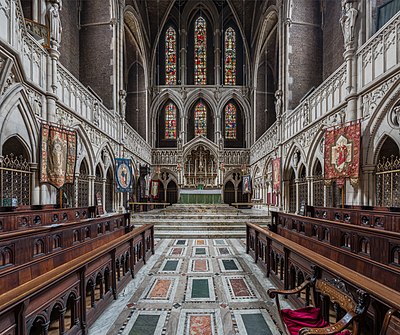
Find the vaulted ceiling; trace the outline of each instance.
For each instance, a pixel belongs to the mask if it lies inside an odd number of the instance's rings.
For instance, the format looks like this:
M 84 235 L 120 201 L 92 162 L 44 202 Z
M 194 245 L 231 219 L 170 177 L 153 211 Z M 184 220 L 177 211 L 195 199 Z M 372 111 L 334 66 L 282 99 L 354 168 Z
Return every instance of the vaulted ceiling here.
M 172 12 L 174 7 L 176 9 L 180 8 L 182 13 L 184 6 L 195 4 L 198 5 L 202 3 L 205 4 L 212 2 L 219 11 L 227 6 L 235 19 L 240 29 L 244 32 L 248 45 L 251 46 L 256 36 L 259 32 L 260 22 L 263 18 L 263 14 L 268 6 L 275 4 L 275 0 L 271 0 L 267 1 L 263 0 L 127 0 L 127 4 L 130 3 L 134 7 L 141 17 L 145 31 L 149 44 L 150 49 L 154 49 L 158 34 L 167 18 Z

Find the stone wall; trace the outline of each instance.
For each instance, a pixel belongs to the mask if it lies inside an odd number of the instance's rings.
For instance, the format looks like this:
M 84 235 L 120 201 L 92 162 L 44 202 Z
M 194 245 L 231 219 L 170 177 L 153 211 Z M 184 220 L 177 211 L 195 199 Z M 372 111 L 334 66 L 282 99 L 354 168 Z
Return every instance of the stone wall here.
M 113 25 L 111 24 L 110 9 L 103 1 L 90 0 L 82 3 L 81 18 L 80 43 L 80 81 L 86 86 L 90 86 L 94 92 L 101 97 L 105 106 L 112 109 L 113 105 L 112 92 L 113 94 Z
M 79 33 L 78 10 L 76 1 L 63 1 L 63 7 L 61 13 L 62 32 L 62 36 L 60 49 L 60 61 L 67 69 L 73 75 L 79 80 Z
M 313 87 L 317 87 L 322 81 L 322 51 L 321 47 L 322 41 L 322 32 L 320 24 L 321 19 L 320 6 L 318 1 L 311 0 L 292 1 L 291 16 L 291 20 L 288 27 L 289 38 L 288 59 L 288 74 L 289 92 L 288 109 L 294 109 L 307 92 Z
M 340 1 L 326 1 L 323 10 L 323 40 L 322 44 L 323 50 L 323 80 L 329 77 L 344 61 L 343 56 L 344 47 L 343 36 L 339 21 L 341 14 L 341 6 Z

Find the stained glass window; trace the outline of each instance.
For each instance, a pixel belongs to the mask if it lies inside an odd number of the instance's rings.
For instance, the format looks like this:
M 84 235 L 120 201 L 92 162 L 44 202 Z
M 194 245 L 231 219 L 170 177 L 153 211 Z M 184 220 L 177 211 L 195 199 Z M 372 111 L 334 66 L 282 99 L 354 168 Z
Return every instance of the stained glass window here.
M 205 85 L 206 83 L 206 26 L 206 22 L 203 17 L 199 17 L 195 22 L 195 46 L 194 50 L 195 66 L 195 85 Z
M 166 105 L 165 110 L 165 139 L 175 139 L 177 138 L 176 129 L 176 125 L 177 119 L 176 117 L 177 113 L 176 106 L 172 103 L 170 103 Z
M 206 136 L 207 134 L 207 113 L 206 106 L 202 103 L 200 102 L 196 105 L 194 114 L 195 124 L 195 136 L 199 136 L 201 135 Z
M 235 30 L 230 26 L 225 33 L 225 81 L 224 79 L 225 85 L 236 85 L 236 35 Z
M 165 41 L 165 57 L 166 81 L 166 85 L 176 85 L 176 70 L 177 66 L 176 61 L 176 48 L 177 50 L 176 41 L 176 32 L 174 28 L 170 27 L 166 30 Z
M 236 139 L 236 131 L 237 123 L 236 125 L 237 120 L 236 109 L 235 105 L 231 103 L 229 103 L 225 108 L 225 138 L 228 139 Z

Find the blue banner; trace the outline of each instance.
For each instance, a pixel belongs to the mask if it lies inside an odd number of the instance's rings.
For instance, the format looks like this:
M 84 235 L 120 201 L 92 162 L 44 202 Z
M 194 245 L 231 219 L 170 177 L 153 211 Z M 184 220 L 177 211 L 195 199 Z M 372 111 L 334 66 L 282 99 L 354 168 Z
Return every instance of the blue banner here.
M 116 168 L 116 182 L 117 186 L 116 191 L 119 192 L 131 192 L 133 191 L 132 182 L 132 168 L 130 159 L 120 158 L 115 158 Z

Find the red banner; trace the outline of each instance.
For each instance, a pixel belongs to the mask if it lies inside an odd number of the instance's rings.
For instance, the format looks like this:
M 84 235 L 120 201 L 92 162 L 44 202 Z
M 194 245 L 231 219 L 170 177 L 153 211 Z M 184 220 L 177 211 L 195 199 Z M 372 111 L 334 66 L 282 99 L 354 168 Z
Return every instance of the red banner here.
M 66 183 L 74 183 L 74 178 L 77 144 L 77 135 L 75 131 L 66 129 L 60 126 L 46 124 L 42 124 L 41 135 L 41 155 L 40 159 L 41 167 L 41 176 L 40 181 L 44 183 L 49 183 L 57 188 L 61 188 Z
M 279 158 L 277 158 L 272 161 L 272 177 L 273 191 L 276 193 L 280 193 L 281 176 L 280 172 L 281 168 L 281 159 Z
M 325 134 L 325 149 L 324 156 L 325 166 L 324 170 L 325 178 L 328 182 L 335 180 L 339 186 L 344 184 L 346 178 L 350 178 L 350 182 L 354 184 L 358 183 L 360 160 L 361 125 L 358 121 L 356 124 L 352 124 L 341 128 L 336 128 L 331 130 L 327 130 Z

